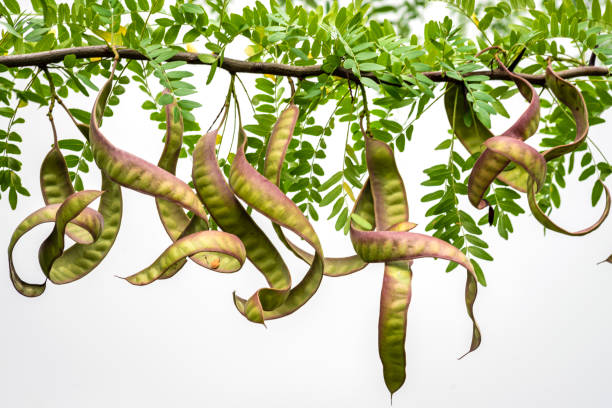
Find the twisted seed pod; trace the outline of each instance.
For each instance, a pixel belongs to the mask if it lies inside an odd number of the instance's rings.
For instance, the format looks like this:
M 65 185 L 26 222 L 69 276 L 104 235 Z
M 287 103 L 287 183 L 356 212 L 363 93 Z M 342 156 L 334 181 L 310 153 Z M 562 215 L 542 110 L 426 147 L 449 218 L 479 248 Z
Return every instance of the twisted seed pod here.
M 109 142 L 107 138 L 102 134 L 94 117 L 101 117 L 112 86 L 112 74 L 98 94 L 91 117 L 90 128 L 90 139 L 93 155 L 98 167 L 117 183 L 128 188 L 159 198 L 163 198 L 175 203 L 192 212 L 206 222 L 207 217 L 201 202 L 191 188 L 184 182 L 169 172 L 158 167 L 132 154 L 117 148 Z
M 101 189 L 104 193 L 101 198 L 98 211 L 105 221 L 99 238 L 90 244 L 78 243 L 67 249 L 59 258 L 54 261 L 49 274 L 49 279 L 56 284 L 65 284 L 81 278 L 93 270 L 107 255 L 113 245 L 118 234 L 122 217 L 122 198 L 120 186 L 113 181 L 101 170 Z M 96 123 L 100 123 L 106 100 L 100 102 L 102 106 L 93 117 Z M 89 131 L 89 125 L 79 124 L 79 128 L 82 132 Z M 72 189 L 72 185 L 62 187 L 65 194 Z M 89 133 L 85 137 L 89 143 Z M 66 175 L 68 170 L 64 165 Z M 62 159 L 63 164 L 66 161 Z
M 247 161 L 245 156 L 246 136 L 241 128 L 237 151 L 231 166 L 229 183 L 234 193 L 250 206 L 267 217 L 275 224 L 287 228 L 305 240 L 316 251 L 308 271 L 300 283 L 291 289 L 285 301 L 278 307 L 270 311 L 261 310 L 255 302 L 249 302 L 235 295 L 234 300 L 239 311 L 252 321 L 262 323 L 266 320 L 278 318 L 290 314 L 302 306 L 315 293 L 319 286 L 323 275 L 323 251 L 318 237 L 310 223 L 295 204 L 273 183 L 257 172 Z
M 81 278 L 90 272 L 103 260 L 110 250 L 118 234 L 122 216 L 122 204 L 121 189 L 119 185 L 115 183 L 102 172 L 102 181 L 101 188 L 104 192 L 100 200 L 98 211 L 101 215 L 104 221 L 102 230 L 98 239 L 89 244 L 76 244 L 67 249 L 59 258 L 54 261 L 49 274 L 49 279 L 56 284 L 65 284 Z
M 175 264 L 178 262 L 182 262 L 185 258 L 199 253 L 209 257 L 216 257 L 214 262 L 211 261 L 209 269 L 216 270 L 222 272 L 235 272 L 241 268 L 246 257 L 246 251 L 244 246 L 240 240 L 234 235 L 219 231 L 198 231 L 190 234 L 172 243 L 156 260 L 152 265 L 126 278 L 127 281 L 135 285 L 146 285 L 156 280 Z
M 45 204 L 60 204 L 69 196 L 75 192 L 69 177 L 68 169 L 64 158 L 58 146 L 54 145 L 44 158 L 40 170 L 40 180 L 41 190 Z M 84 229 L 73 223 L 69 223 L 66 229 L 68 236 L 78 243 L 87 244 L 94 241 L 93 237 Z M 88 208 L 83 211 L 94 211 Z
M 95 191 L 82 191 L 71 195 L 61 204 L 52 204 L 35 211 L 24 219 L 16 228 L 10 240 L 8 249 L 9 269 L 11 280 L 16 290 L 21 294 L 28 297 L 40 296 L 46 288 L 46 283 L 38 284 L 27 283 L 20 278 L 15 268 L 12 256 L 13 249 L 20 238 L 27 232 L 36 226 L 48 222 L 55 222 L 55 226 L 51 234 L 42 244 L 39 253 L 39 261 L 46 277 L 49 273 L 50 267 L 63 251 L 63 236 L 66 224 L 71 221 L 75 221 L 96 239 L 100 234 L 102 222 L 101 218 L 87 214 L 80 214 L 87 205 L 102 193 Z
M 457 138 L 464 146 L 470 154 L 481 153 L 486 149 L 484 142 L 489 139 L 494 137 L 490 130 L 483 124 L 473 112 L 470 104 L 467 98 L 467 91 L 464 85 L 450 81 L 447 85 L 444 101 L 445 108 L 449 122 L 453 131 Z M 522 167 L 518 166 L 510 170 L 504 170 L 497 175 L 497 179 L 520 191 L 527 192 L 527 183 L 529 175 Z M 471 119 L 468 127 L 463 118 L 467 116 Z
M 280 254 L 265 234 L 246 211 L 235 196 L 226 181 L 218 165 L 215 149 L 217 130 L 213 130 L 202 137 L 196 145 L 193 154 L 193 167 L 192 178 L 197 192 L 212 218 L 224 231 L 234 234 L 240 238 L 246 247 L 246 255 L 253 264 L 264 276 L 270 287 L 258 290 L 249 300 L 250 302 L 246 309 L 272 310 L 278 307 L 286 300 L 291 284 L 291 277 L 288 269 Z M 261 312 L 248 312 L 247 316 L 261 316 Z
M 287 149 L 291 140 L 299 114 L 298 106 L 291 104 L 286 110 L 282 112 L 274 126 L 273 130 L 269 138 L 264 163 L 264 176 L 271 182 L 280 188 L 281 173 Z M 346 257 L 341 257 L 337 258 L 329 257 L 324 258 L 324 274 L 327 276 L 343 276 L 355 272 L 364 268 L 368 264 L 356 255 Z M 279 238 L 283 244 L 297 256 L 309 264 L 312 264 L 314 256 L 296 245 L 287 238 L 281 228 L 277 224 L 272 224 Z
M 113 74 L 100 91 L 96 99 L 92 114 L 90 139 L 96 164 L 114 181 L 129 188 L 175 203 L 193 212 L 201 221 L 191 222 L 181 233 L 182 237 L 169 246 L 152 265 L 126 278 L 127 281 L 135 285 L 146 285 L 165 275 L 175 273 L 177 269 L 174 265 L 184 262 L 186 257 L 198 254 L 208 261 L 203 266 L 221 272 L 233 272 L 240 269 L 244 261 L 244 246 L 236 236 L 218 231 L 198 231 L 203 225 L 207 226 L 206 217 L 202 203 L 188 185 L 169 172 L 113 146 L 100 131 L 96 118 L 101 118 L 111 89 Z
M 381 295 L 381 306 L 379 320 L 379 352 L 383 366 L 383 373 L 387 387 L 392 394 L 399 389 L 405 380 L 405 355 L 406 317 L 411 295 L 411 265 L 413 259 L 424 257 L 444 258 L 461 264 L 468 270 L 466 288 L 466 305 L 473 324 L 473 335 L 469 353 L 479 346 L 481 338 L 479 329 L 473 314 L 473 307 L 476 296 L 476 280 L 472 265 L 463 253 L 453 246 L 440 239 L 407 231 L 415 227 L 408 219 L 408 205 L 404 185 L 396 165 L 393 153 L 385 143 L 366 136 L 366 160 L 370 179 L 360 194 L 355 208 L 370 211 L 367 215 L 362 213 L 358 216 L 378 230 L 365 230 L 351 219 L 351 240 L 358 255 L 366 262 L 385 262 L 385 273 Z
M 558 76 L 552 69 L 550 60 L 545 73 L 546 85 L 560 102 L 569 108 L 574 118 L 576 127 L 576 136 L 573 142 L 563 145 L 554 147 L 547 150 L 542 155 L 547 162 L 566 154 L 575 151 L 586 139 L 589 127 L 587 106 L 581 93 L 574 85 Z M 604 210 L 599 219 L 592 226 L 573 232 L 569 231 L 555 224 L 540 208 L 537 203 L 536 196 L 538 189 L 530 178 L 527 191 L 529 206 L 534 216 L 543 226 L 554 231 L 568 235 L 575 236 L 585 235 L 597 229 L 605 220 L 610 212 L 611 204 L 611 200 L 610 191 L 601 180 L 606 196 L 606 202 Z
M 481 209 L 489 205 L 483 200 L 484 194 L 495 179 L 512 160 L 528 172 L 540 187 L 543 183 L 546 171 L 545 163 L 536 150 L 529 147 L 523 142 L 535 133 L 539 124 L 540 108 L 539 98 L 532 85 L 526 80 L 508 70 L 496 56 L 498 65 L 510 76 L 517 86 L 521 94 L 529 103 L 528 107 L 512 126 L 501 135 L 502 139 L 496 139 L 486 142 L 489 144 L 477 160 L 470 175 L 468 183 L 468 197 L 473 206 Z
M 181 206 L 175 203 L 162 198 L 156 197 L 155 201 L 160 219 L 164 227 L 170 238 L 174 241 L 191 233 L 209 229 L 207 223 L 199 217 L 188 217 Z M 165 106 L 166 120 L 166 132 L 164 148 L 158 163 L 158 167 L 167 171 L 173 175 L 176 173 L 176 168 L 182 147 L 183 133 L 183 125 L 182 116 L 175 100 L 174 102 Z M 178 272 L 186 264 L 186 259 L 178 262 L 164 272 L 160 278 L 169 278 Z M 209 258 L 204 254 L 196 254 L 191 256 L 191 259 L 198 264 L 205 267 L 210 267 Z M 170 93 L 167 89 L 163 93 Z M 213 257 L 211 260 L 217 259 Z
M 62 203 L 57 211 L 54 228 L 48 237 L 42 243 L 39 250 L 39 263 L 44 273 L 48 276 L 53 263 L 63 252 L 64 248 L 64 237 L 65 229 L 69 221 L 73 219 L 79 214 L 83 218 L 85 223 L 91 227 L 90 231 L 95 240 L 100 234 L 103 223 L 102 215 L 97 212 L 91 213 L 82 212 L 91 202 L 104 193 L 100 191 L 90 190 L 85 190 L 71 195 Z

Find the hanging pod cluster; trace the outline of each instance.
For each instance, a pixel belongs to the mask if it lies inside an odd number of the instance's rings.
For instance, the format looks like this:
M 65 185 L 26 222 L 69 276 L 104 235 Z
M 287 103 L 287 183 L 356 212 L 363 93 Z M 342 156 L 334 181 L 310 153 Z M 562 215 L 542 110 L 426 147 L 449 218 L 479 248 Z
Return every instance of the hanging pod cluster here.
M 486 191 L 496 179 L 521 192 L 527 193 L 529 207 L 536 219 L 546 228 L 566 235 L 577 236 L 585 235 L 597 229 L 605 220 L 610 212 L 611 198 L 609 190 L 600 179 L 606 195 L 605 208 L 600 218 L 592 226 L 573 232 L 562 228 L 552 221 L 538 205 L 536 195 L 543 185 L 546 178 L 547 163 L 566 154 L 573 152 L 586 140 L 589 126 L 587 106 L 581 93 L 574 85 L 560 77 L 552 70 L 550 60 L 545 72 L 545 84 L 559 102 L 570 110 L 575 121 L 576 135 L 571 143 L 553 147 L 541 153 L 524 142 L 537 131 L 540 115 L 540 107 L 539 98 L 531 83 L 507 69 L 501 61 L 496 57 L 497 64 L 512 78 L 520 93 L 529 103 L 528 107 L 514 124 L 499 136 L 494 136 L 472 112 L 464 85 L 449 82 L 448 91 L 445 95 L 445 106 L 448 118 L 456 136 L 471 154 L 481 152 L 469 176 L 468 187 L 468 199 L 478 209 L 486 208 L 489 204 L 484 198 Z M 467 114 L 471 118 L 468 126 L 463 119 Z M 506 170 L 511 163 L 516 164 L 513 168 Z
M 233 294 L 236 309 L 252 322 L 264 324 L 268 320 L 283 317 L 297 310 L 315 294 L 324 276 L 339 277 L 361 270 L 369 263 L 384 263 L 384 271 L 379 320 L 379 349 L 385 383 L 392 394 L 405 382 L 405 346 L 407 312 L 410 301 L 413 260 L 425 257 L 446 259 L 462 265 L 466 270 L 465 303 L 473 326 L 471 343 L 468 353 L 478 348 L 482 337 L 472 311 L 478 290 L 474 268 L 465 254 L 445 241 L 411 231 L 416 226 L 410 221 L 406 191 L 391 148 L 364 130 L 365 154 L 368 176 L 351 213 L 350 237 L 356 254 L 346 257 L 325 257 L 324 247 L 310 222 L 292 200 L 281 191 L 280 182 L 285 156 L 299 116 L 299 109 L 291 103 L 280 115 L 268 140 L 262 175 L 246 160 L 245 151 L 247 139 L 242 127 L 228 179 L 221 171 L 216 153 L 217 129 L 201 137 L 194 149 L 192 177 L 194 189 L 175 175 L 183 137 L 183 122 L 175 102 L 166 106 L 166 134 L 164 150 L 156 166 L 111 144 L 99 129 L 113 81 L 113 74 L 100 91 L 95 102 L 89 127 L 89 140 L 95 161 L 102 174 L 102 189 L 74 192 L 65 161 L 56 142 L 43 161 L 41 168 L 41 187 L 46 206 L 34 212 L 19 224 L 12 236 L 8 250 L 10 275 L 15 288 L 25 296 L 40 296 L 46 285 L 28 283 L 19 278 L 12 259 L 13 247 L 23 235 L 38 224 L 52 221 L 54 229 L 39 247 L 39 262 L 46 278 L 57 284 L 67 283 L 83 277 L 99 264 L 109 251 L 118 233 L 122 211 L 121 186 L 153 196 L 163 225 L 172 242 L 150 266 L 125 278 L 131 284 L 144 285 L 173 276 L 190 260 L 213 271 L 228 273 L 239 270 L 247 258 L 264 276 L 268 285 L 245 298 Z M 565 233 L 569 233 L 557 226 L 539 209 L 534 197 L 546 177 L 546 162 L 572 151 L 585 139 L 588 128 L 586 107 L 579 91 L 547 67 L 546 85 L 572 112 L 576 121 L 577 134 L 575 142 L 540 153 L 523 142 L 537 130 L 539 115 L 539 99 L 530 83 L 506 70 L 530 106 L 503 135 L 494 137 L 484 125 L 475 118 L 468 127 L 462 118 L 471 111 L 464 87 L 450 82 L 445 98 L 446 110 L 456 135 L 471 153 L 482 151 L 470 177 L 468 193 L 471 203 L 480 208 L 485 208 L 484 193 L 496 178 L 528 194 L 530 206 L 536 218 L 548 228 Z M 308 265 L 308 273 L 294 286 L 289 268 L 273 243 L 238 199 L 270 220 L 281 243 Z M 300 248 L 285 235 L 285 229 L 295 233 L 311 247 L 311 252 Z M 610 194 L 606 187 L 606 209 L 600 220 L 592 227 L 572 234 L 585 234 L 597 228 L 610 211 Z M 77 243 L 65 250 L 65 234 Z M 100 203 L 96 211 L 87 206 L 100 196 Z M 209 229 L 208 216 L 212 217 L 219 230 Z M 511 161 L 517 165 L 513 170 L 503 171 Z

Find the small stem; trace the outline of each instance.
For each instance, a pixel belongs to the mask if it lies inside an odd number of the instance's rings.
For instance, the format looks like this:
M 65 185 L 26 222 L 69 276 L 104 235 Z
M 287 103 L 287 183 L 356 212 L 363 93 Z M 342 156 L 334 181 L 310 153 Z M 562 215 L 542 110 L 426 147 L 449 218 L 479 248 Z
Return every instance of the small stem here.
M 234 97 L 236 109 L 238 116 L 239 127 L 240 131 L 239 129 L 240 132 L 242 128 L 242 125 L 240 109 L 238 98 L 234 88 L 233 85 L 231 90 Z
M 57 96 L 51 74 L 46 66 L 44 66 L 40 68 L 42 69 L 49 83 L 50 92 L 51 94 L 51 98 L 47 115 L 49 119 L 52 128 L 54 145 L 58 149 L 58 138 L 53 116 L 53 111 L 57 97 Z
M 292 103 L 296 92 L 295 85 L 293 80 L 291 77 L 287 77 L 290 86 L 291 94 L 290 103 Z
M 363 110 L 361 116 L 361 120 L 365 115 L 366 121 L 366 133 L 363 134 L 366 136 L 371 136 L 371 130 L 370 113 L 368 109 L 367 100 L 367 96 L 366 91 L 364 85 L 361 83 L 359 83 L 362 94 L 363 104 Z M 363 133 L 363 130 L 362 121 L 360 121 L 360 125 Z
M 76 119 L 72 114 L 69 109 L 63 101 L 58 95 L 56 98 L 56 100 L 59 104 L 65 111 L 73 123 L 78 127 L 79 124 Z
M 213 122 L 213 124 L 214 124 L 221 114 L 223 111 L 223 116 L 221 120 L 217 129 L 217 133 L 225 121 L 227 117 L 230 105 L 231 97 L 231 96 L 234 91 L 234 82 L 235 76 L 233 75 L 232 74 L 228 90 L 224 104 L 221 111 L 219 113 Z M 212 124 L 211 127 L 212 129 Z
M 250 105 L 254 114 L 256 113 L 256 111 L 251 98 L 246 87 L 241 79 L 238 75 L 234 74 L 238 80 L 246 95 L 250 103 Z

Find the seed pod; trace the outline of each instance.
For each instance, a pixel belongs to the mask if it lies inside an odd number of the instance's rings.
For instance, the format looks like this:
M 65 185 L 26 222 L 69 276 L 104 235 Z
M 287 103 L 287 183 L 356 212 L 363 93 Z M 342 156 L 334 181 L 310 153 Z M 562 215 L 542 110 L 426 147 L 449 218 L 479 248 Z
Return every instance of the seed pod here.
M 291 278 L 288 268 L 276 248 L 239 202 L 225 180 L 224 176 L 219 167 L 215 151 L 215 146 L 217 131 L 214 130 L 201 137 L 196 145 L 193 155 L 193 166 L 192 177 L 196 191 L 212 217 L 220 228 L 239 237 L 245 245 L 247 256 L 258 270 L 264 275 L 270 287 L 258 290 L 251 298 L 264 310 L 272 310 L 279 306 L 286 300 L 291 284 Z M 256 317 L 257 322 L 262 323 L 260 318 Z
M 188 217 L 180 205 L 162 198 L 156 197 L 155 201 L 160 219 L 164 227 L 170 238 L 174 241 L 195 232 L 207 230 L 209 225 L 202 219 L 198 217 Z M 181 113 L 175 100 L 173 103 L 165 105 L 166 123 L 166 131 L 164 148 L 158 163 L 158 167 L 167 171 L 173 175 L 175 175 L 183 140 L 183 123 Z M 187 260 L 183 260 L 174 265 L 165 272 L 160 278 L 165 279 L 175 275 L 185 264 Z M 201 254 L 197 254 L 190 257 L 193 261 L 202 266 L 209 268 L 211 267 L 205 255 Z M 170 92 L 166 89 L 163 93 L 167 94 Z
M 310 223 L 293 201 L 288 198 L 276 185 L 257 172 L 247 161 L 245 155 L 246 138 L 244 131 L 240 129 L 238 147 L 230 170 L 229 183 L 234 193 L 254 209 L 269 218 L 274 224 L 287 228 L 306 241 L 314 249 L 315 254 L 309 269 L 300 283 L 291 290 L 283 304 L 271 311 L 262 310 L 252 298 L 247 301 L 235 295 L 234 300 L 239 311 L 249 318 L 249 320 L 259 322 L 284 316 L 293 312 L 302 306 L 315 293 L 319 286 L 323 275 L 323 251 L 318 237 Z
M 576 135 L 573 142 L 563 145 L 554 147 L 549 149 L 543 153 L 544 160 L 549 161 L 576 150 L 586 139 L 589 127 L 587 106 L 581 93 L 574 85 L 558 76 L 552 69 L 550 60 L 545 73 L 545 78 L 547 86 L 561 103 L 568 107 L 574 118 L 576 126 Z M 554 223 L 539 207 L 536 200 L 537 186 L 531 178 L 527 188 L 529 206 L 534 216 L 541 224 L 547 228 L 560 233 L 573 236 L 578 236 L 585 235 L 599 228 L 607 217 L 610 211 L 612 202 L 609 190 L 601 180 L 606 196 L 606 202 L 604 210 L 598 221 L 589 227 L 573 232 L 567 230 Z
M 45 275 L 49 275 L 49 270 L 53 263 L 61 254 L 63 250 L 63 236 L 66 224 L 78 218 L 79 225 L 86 229 L 95 239 L 99 236 L 102 223 L 102 219 L 88 214 L 79 215 L 87 205 L 101 194 L 101 192 L 91 191 L 83 191 L 71 195 L 61 204 L 52 204 L 44 207 L 34 212 L 24 219 L 16 228 L 11 238 L 8 249 L 9 269 L 11 280 L 16 290 L 21 294 L 28 297 L 40 296 L 45 291 L 46 283 L 38 284 L 27 283 L 20 278 L 15 268 L 12 256 L 13 249 L 20 238 L 27 232 L 36 226 L 48 222 L 55 222 L 55 226 L 51 234 L 41 246 L 39 253 L 39 260 Z
M 386 386 L 392 394 L 399 389 L 405 380 L 405 355 L 406 317 L 411 295 L 411 282 L 412 278 L 411 265 L 413 259 L 424 257 L 444 258 L 462 264 L 468 271 L 466 286 L 466 306 L 473 323 L 473 335 L 469 353 L 479 346 L 481 339 L 479 328 L 474 318 L 473 309 L 477 288 L 474 270 L 471 264 L 464 254 L 453 246 L 439 239 L 409 231 L 416 225 L 408 221 L 408 205 L 404 185 L 397 168 L 392 150 L 384 143 L 366 135 L 366 159 L 368 170 L 370 176 L 356 203 L 355 210 L 359 212 L 359 216 L 378 230 L 365 230 L 357 223 L 351 222 L 351 240 L 358 255 L 366 262 L 385 262 L 385 272 L 381 297 L 381 305 L 379 321 L 379 349 Z
M 112 74 L 110 79 L 105 83 L 97 97 L 91 117 L 90 128 L 90 139 L 93 155 L 97 165 L 104 172 L 114 181 L 121 185 L 139 192 L 171 201 L 194 213 L 203 220 L 207 219 L 202 204 L 195 193 L 187 184 L 170 173 L 132 154 L 117 148 L 102 134 L 94 118 L 101 117 L 112 86 Z
M 286 152 L 292 137 L 299 114 L 297 106 L 292 104 L 284 111 L 281 114 L 275 125 L 268 141 L 264 163 L 264 176 L 271 182 L 280 187 L 281 173 Z M 343 276 L 355 272 L 364 268 L 368 264 L 356 255 L 345 257 L 328 257 L 324 258 L 324 274 L 327 276 Z M 298 257 L 307 263 L 312 264 L 314 258 L 312 254 L 302 249 L 289 240 L 279 226 L 273 224 L 275 231 L 282 243 Z
M 448 82 L 444 99 L 445 108 L 449 122 L 453 131 L 457 138 L 464 146 L 470 154 L 481 153 L 485 150 L 484 142 L 488 139 L 494 137 L 490 130 L 483 124 L 473 112 L 470 104 L 467 98 L 467 91 L 464 85 L 453 82 Z M 527 192 L 527 183 L 529 175 L 522 167 L 518 166 L 510 170 L 504 170 L 497 175 L 497 179 L 507 184 L 517 190 L 523 192 Z M 469 116 L 470 120 L 468 124 L 465 123 L 464 118 Z
M 215 256 L 217 260 L 215 266 L 210 268 L 226 272 L 235 272 L 241 268 L 246 257 L 246 251 L 241 241 L 234 235 L 219 231 L 200 231 L 179 239 L 171 244 L 156 260 L 152 265 L 126 278 L 127 281 L 135 285 L 146 285 L 156 280 L 175 264 L 185 258 L 199 253 L 209 256 Z
M 504 132 L 500 137 L 487 139 L 485 143 L 486 148 L 479 157 L 474 165 L 468 181 L 468 197 L 472 205 L 480 209 L 484 208 L 488 205 L 483 199 L 485 193 L 491 184 L 512 160 L 534 177 L 539 186 L 543 183 L 546 171 L 545 163 L 536 150 L 527 145 L 523 142 L 535 133 L 539 124 L 540 108 L 539 98 L 532 85 L 525 79 L 511 72 L 497 59 L 499 65 L 513 80 L 524 98 L 529 102 L 528 107 L 509 129 Z

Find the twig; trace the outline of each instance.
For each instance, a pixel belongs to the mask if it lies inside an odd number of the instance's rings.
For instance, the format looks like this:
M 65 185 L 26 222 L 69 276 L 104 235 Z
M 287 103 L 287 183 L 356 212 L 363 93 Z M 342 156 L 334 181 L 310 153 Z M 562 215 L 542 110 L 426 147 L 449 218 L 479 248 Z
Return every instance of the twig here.
M 49 104 L 49 108 L 47 114 L 52 128 L 54 145 L 57 148 L 59 148 L 58 143 L 58 138 L 53 116 L 53 111 L 57 97 L 53 80 L 49 71 L 46 66 L 40 67 L 43 71 L 48 81 L 51 95 L 51 99 Z

